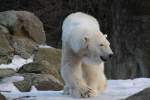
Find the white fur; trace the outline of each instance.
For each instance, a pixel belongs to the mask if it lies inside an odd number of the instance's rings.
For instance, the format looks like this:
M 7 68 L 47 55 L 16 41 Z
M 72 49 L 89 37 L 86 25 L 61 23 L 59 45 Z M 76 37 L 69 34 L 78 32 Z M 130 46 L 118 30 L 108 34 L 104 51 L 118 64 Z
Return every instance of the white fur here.
M 98 91 L 103 91 L 106 85 L 106 78 L 104 74 L 104 64 L 100 56 L 103 56 L 105 59 L 108 55 L 108 54 L 112 53 L 111 49 L 110 49 L 108 40 L 107 40 L 105 34 L 104 36 L 100 30 L 99 25 L 96 19 L 93 17 L 89 15 L 79 12 L 76 13 L 70 14 L 64 21 L 62 28 L 62 50 L 61 69 L 61 73 L 65 83 L 64 92 L 64 94 L 70 94 L 75 97 L 91 97 L 96 95 Z M 99 43 L 103 43 L 105 47 L 100 47 Z

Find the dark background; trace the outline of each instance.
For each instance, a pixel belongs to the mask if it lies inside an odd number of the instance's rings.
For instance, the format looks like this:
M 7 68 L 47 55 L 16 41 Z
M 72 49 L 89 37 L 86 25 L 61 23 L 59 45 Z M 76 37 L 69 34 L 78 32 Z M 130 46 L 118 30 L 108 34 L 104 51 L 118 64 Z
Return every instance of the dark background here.
M 142 77 L 150 77 L 150 0 L 0 0 L 0 11 L 13 10 L 26 10 L 35 13 L 41 20 L 44 24 L 45 29 L 47 38 L 47 44 L 57 48 L 61 48 L 61 29 L 62 23 L 65 17 L 69 14 L 73 12 L 80 11 L 88 13 L 97 18 L 100 24 L 101 30 L 104 33 L 108 34 L 108 38 L 111 43 L 111 47 L 114 51 L 115 55 L 112 60 L 106 63 L 105 71 L 108 78 L 119 79 L 133 78 Z

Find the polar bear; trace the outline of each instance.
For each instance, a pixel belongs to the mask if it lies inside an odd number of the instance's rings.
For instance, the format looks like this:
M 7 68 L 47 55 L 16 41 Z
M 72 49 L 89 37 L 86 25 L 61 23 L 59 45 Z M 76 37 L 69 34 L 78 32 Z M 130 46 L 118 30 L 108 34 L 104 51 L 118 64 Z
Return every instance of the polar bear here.
M 77 13 L 73 13 L 66 17 L 66 18 L 63 23 L 62 30 L 62 48 L 61 69 L 61 74 L 63 79 L 65 83 L 64 92 L 64 94 L 72 95 L 74 97 L 83 97 L 83 98 L 96 96 L 97 93 L 104 90 L 106 86 L 106 78 L 104 74 L 104 62 L 110 58 L 112 57 L 113 53 L 110 47 L 110 44 L 106 37 L 100 30 L 98 21 L 93 17 L 84 13 L 80 12 L 75 12 Z

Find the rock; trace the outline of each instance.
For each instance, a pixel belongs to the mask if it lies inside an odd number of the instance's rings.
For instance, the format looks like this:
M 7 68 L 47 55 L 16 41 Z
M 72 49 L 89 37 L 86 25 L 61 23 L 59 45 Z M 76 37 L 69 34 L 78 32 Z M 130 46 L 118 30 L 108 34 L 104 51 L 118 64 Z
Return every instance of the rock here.
M 2 25 L 2 26 L 7 28 L 10 34 L 13 34 L 14 32 L 14 28 L 15 30 L 17 19 L 18 21 L 15 11 L 3 11 L 5 12 L 0 12 L 0 25 Z
M 62 90 L 63 88 L 63 84 L 57 79 L 53 76 L 52 75 L 44 74 L 38 74 L 30 73 L 26 73 L 24 74 L 20 74 L 26 78 L 22 81 L 16 82 L 14 82 L 15 85 L 20 91 L 25 92 L 29 91 L 31 90 L 31 86 L 35 86 L 38 90 Z
M 8 11 L 0 12 L 0 25 L 2 25 L 6 27 L 7 28 L 8 28 L 10 34 L 21 37 L 27 37 L 31 39 L 37 43 L 40 44 L 45 44 L 46 40 L 45 34 L 42 22 L 32 13 L 25 11 L 15 11 L 11 10 L 13 11 Z
M 18 26 L 16 30 L 15 35 L 20 35 L 18 36 L 22 35 L 26 35 L 27 36 L 39 44 L 44 44 L 46 43 L 46 39 L 45 32 L 43 27 L 43 23 L 40 21 L 38 17 L 37 17 L 32 13 L 25 11 L 16 11 L 16 15 L 18 19 Z
M 25 37 L 20 37 L 22 38 L 14 36 L 13 36 L 10 44 L 11 44 L 15 51 L 16 56 L 17 55 L 21 55 L 20 56 L 26 59 L 30 57 L 31 57 L 32 53 L 33 55 L 34 53 L 38 48 L 37 42 L 36 44 L 34 41 L 33 41 Z
M 150 88 L 146 88 L 148 89 L 145 89 L 138 93 L 129 97 L 126 99 L 124 100 L 150 100 Z
M 35 53 L 34 61 L 37 62 L 41 62 L 42 63 L 44 61 L 48 61 L 50 65 L 54 67 L 59 70 L 60 69 L 61 55 L 61 50 L 60 49 L 50 48 L 39 48 L 36 54 Z
M 10 34 L 8 28 L 2 25 L 0 25 L 0 34 L 1 34 L 5 35 Z
M 60 71 L 60 64 L 61 60 L 60 62 L 61 58 L 61 50 L 60 49 L 50 48 L 39 48 L 37 52 L 35 53 L 34 62 L 43 64 L 43 65 L 47 66 L 49 70 L 48 69 L 49 72 L 47 73 L 51 73 L 56 77 L 61 80 Z
M 36 90 L 51 90 L 58 91 L 63 89 L 63 84 L 56 79 L 56 78 L 52 76 L 48 78 L 51 78 L 48 80 L 43 81 L 39 81 L 39 83 L 34 86 L 38 89 Z
M 7 100 L 5 96 L 0 93 L 0 100 Z
M 21 73 L 29 73 L 44 74 L 50 74 L 54 76 L 59 79 L 60 79 L 60 76 L 58 72 L 55 67 L 53 67 L 46 61 L 41 62 L 43 63 L 33 63 L 35 62 L 27 64 L 26 64 L 21 67 L 18 72 Z
M 33 14 L 29 12 L 25 11 L 15 11 L 11 10 L 13 11 L 8 11 L 0 12 L 0 41 L 1 39 L 0 48 L 0 64 L 3 63 L 7 63 L 11 62 L 12 58 L 12 57 L 14 54 L 19 55 L 24 58 L 26 59 L 30 57 L 37 49 L 38 48 L 38 44 L 45 44 L 46 40 L 45 34 L 42 22 Z
M 24 92 L 29 92 L 30 91 L 32 86 L 31 79 L 25 78 L 25 80 L 16 82 L 14 82 L 14 84 L 17 88 L 19 91 Z
M 14 75 L 15 74 L 17 73 L 12 69 L 0 69 L 0 78 L 1 78 Z
M 14 50 L 10 45 L 5 34 L 1 33 L 0 34 L 0 41 L 1 39 L 0 46 L 0 64 L 7 64 L 11 62 L 13 56 Z M 1 32 L 2 32 L 2 31 L 1 30 Z

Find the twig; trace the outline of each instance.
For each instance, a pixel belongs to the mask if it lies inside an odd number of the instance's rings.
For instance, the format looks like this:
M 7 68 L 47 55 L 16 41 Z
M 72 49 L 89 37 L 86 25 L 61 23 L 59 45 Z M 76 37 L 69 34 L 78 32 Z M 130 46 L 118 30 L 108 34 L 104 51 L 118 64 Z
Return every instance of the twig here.
M 12 91 L 4 91 L 0 90 L 0 92 L 9 92 L 10 93 Z
M 25 98 L 35 97 L 37 96 L 23 96 L 21 97 L 15 98 L 12 100 L 19 100 Z

